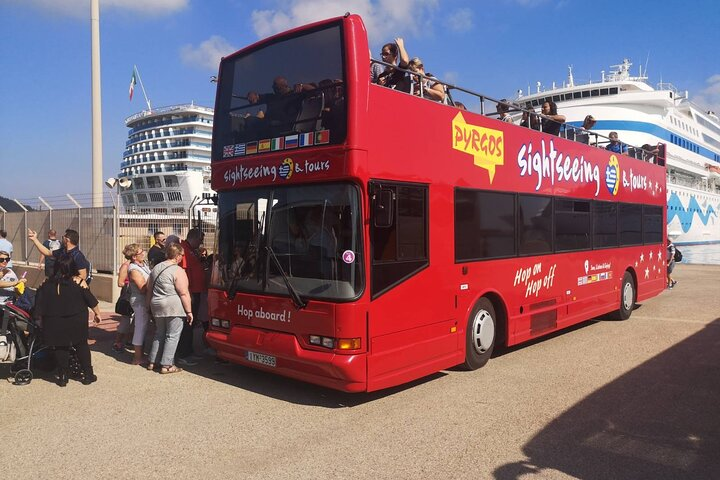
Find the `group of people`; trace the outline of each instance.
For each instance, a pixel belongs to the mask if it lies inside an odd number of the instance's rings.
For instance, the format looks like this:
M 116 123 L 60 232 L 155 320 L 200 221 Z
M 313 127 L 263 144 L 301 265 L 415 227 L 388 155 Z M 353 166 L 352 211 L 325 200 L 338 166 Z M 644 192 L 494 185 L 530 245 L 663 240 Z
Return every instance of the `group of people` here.
M 162 374 L 181 372 L 176 363 L 187 365 L 196 365 L 198 351 L 193 351 L 193 340 L 202 342 L 202 335 L 207 326 L 207 275 L 211 259 L 203 246 L 204 234 L 199 228 L 192 228 L 184 241 L 173 235 L 166 237 L 163 232 L 154 232 L 154 244 L 147 252 L 135 242 L 125 246 L 123 253 L 125 260 L 118 273 L 118 285 L 127 287 L 133 312 L 132 319 L 122 316 L 113 350 L 122 350 L 124 337 L 134 328 L 131 343 L 134 350 L 132 363 L 145 366 L 149 370 L 157 370 Z M 88 309 L 92 310 L 94 323 L 100 323 L 102 319 L 98 301 L 89 288 L 87 280 L 91 265 L 79 248 L 79 233 L 68 228 L 59 240 L 55 230 L 49 230 L 47 240 L 40 242 L 35 231 L 28 229 L 28 237 L 41 254 L 40 263 L 44 264 L 46 280 L 37 288 L 32 315 L 33 319 L 42 329 L 42 342 L 54 352 L 57 369 L 56 384 L 66 386 L 70 377 L 71 355 L 75 355 L 80 366 L 80 375 L 77 379 L 87 386 L 98 379 L 93 370 L 88 340 Z M 12 268 L 11 260 L 13 248 L 4 230 L 0 230 L 0 304 L 18 298 L 18 288 L 28 280 L 18 277 Z M 144 350 L 145 338 L 149 332 L 151 321 L 154 325 L 154 335 L 149 349 Z
M 58 385 L 66 386 L 68 382 L 70 358 L 72 352 L 77 357 L 80 367 L 80 381 L 87 386 L 98 379 L 93 370 L 88 342 L 88 309 L 92 310 L 95 322 L 99 323 L 102 319 L 97 300 L 90 290 L 86 281 L 90 267 L 89 263 L 78 247 L 79 235 L 77 231 L 70 229 L 66 230 L 61 240 L 57 240 L 55 231 L 51 229 L 48 241 L 42 243 L 38 240 L 36 231 L 28 229 L 28 237 L 46 259 L 45 266 L 46 279 L 37 290 L 32 315 L 35 322 L 42 326 L 44 344 L 53 349 L 58 369 L 56 380 Z M 21 292 L 27 279 L 18 277 L 12 268 L 11 259 L 13 249 L 11 243 L 6 239 L 7 233 L 0 229 L 0 238 L 5 241 L 0 242 L 0 304 L 15 299 Z
M 332 134 L 344 124 L 344 88 L 341 80 L 324 79 L 317 82 L 297 83 L 292 86 L 285 76 L 280 75 L 273 78 L 272 92 L 266 93 L 248 92 L 245 97 L 238 97 L 246 100 L 248 104 L 244 106 L 241 113 L 232 113 L 234 125 L 232 130 L 237 133 L 234 141 L 254 140 L 265 137 L 272 137 L 293 132 L 298 133 L 317 131 L 318 123 Z
M 404 40 L 399 37 L 393 41 L 382 46 L 380 59 L 388 65 L 372 62 L 370 69 L 370 82 L 376 84 L 440 102 L 447 103 L 447 93 L 444 85 L 437 80 L 432 74 L 426 72 L 422 60 L 418 57 L 410 58 L 405 48 Z M 409 76 L 404 70 L 412 72 Z
M 425 97 L 440 102 L 448 102 L 448 96 L 444 85 L 431 74 L 425 72 L 423 62 L 417 57 L 410 59 L 402 38 L 395 38 L 394 42 L 383 45 L 381 52 L 381 58 L 387 65 L 371 61 L 370 81 L 386 87 Z M 536 114 L 532 105 L 528 102 L 522 110 L 521 126 L 545 132 L 559 137 L 567 118 L 558 113 L 557 103 L 549 99 L 542 103 L 540 115 Z M 593 115 L 587 115 L 581 127 L 565 127 L 566 137 L 589 144 L 589 131 L 597 123 Z M 497 104 L 498 120 L 514 123 L 514 119 L 510 112 L 521 108 L 506 99 L 502 99 Z M 628 154 L 628 145 L 620 141 L 618 133 L 613 131 L 609 135 L 609 142 L 605 148 L 611 152 Z M 641 159 L 653 162 L 658 152 L 658 148 L 645 143 L 640 150 Z M 466 110 L 465 106 L 459 102 L 453 102 L 454 107 Z M 403 69 L 420 75 L 407 74 Z
M 128 288 L 130 304 L 133 310 L 132 323 L 129 316 L 122 317 L 113 347 L 117 351 L 123 351 L 125 337 L 133 327 L 132 339 L 133 357 L 132 364 L 145 366 L 149 370 L 159 370 L 160 374 L 176 373 L 183 370 L 175 364 L 186 366 L 195 365 L 201 353 L 193 350 L 193 340 L 198 337 L 207 329 L 208 320 L 204 314 L 207 310 L 207 273 L 211 260 L 207 255 L 207 250 L 203 247 L 204 233 L 197 227 L 189 231 L 186 239 L 182 241 L 175 235 L 166 236 L 162 231 L 154 232 L 154 244 L 147 253 L 138 243 L 127 244 L 123 250 L 125 260 L 118 273 L 118 286 Z M 155 330 L 149 350 L 145 348 L 146 340 L 152 318 Z

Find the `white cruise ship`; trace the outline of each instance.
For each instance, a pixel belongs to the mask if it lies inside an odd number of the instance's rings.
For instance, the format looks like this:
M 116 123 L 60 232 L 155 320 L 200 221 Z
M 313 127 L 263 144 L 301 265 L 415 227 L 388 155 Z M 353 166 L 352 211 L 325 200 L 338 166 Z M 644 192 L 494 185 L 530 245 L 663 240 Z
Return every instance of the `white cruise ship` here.
M 706 111 L 688 100 L 688 92 L 680 92 L 672 84 L 660 83 L 654 89 L 648 82 L 647 75 L 630 76 L 631 62 L 625 60 L 607 74 L 601 72 L 601 81 L 575 85 L 571 67 L 567 80 L 562 86 L 544 90 L 538 83 L 537 91 L 526 95 L 520 90 L 514 101 L 524 107 L 529 101 L 537 111 L 546 99 L 551 99 L 558 105 L 558 113 L 564 115 L 570 125 L 580 127 L 586 115 L 591 114 L 597 121 L 592 131 L 607 137 L 612 130 L 618 132 L 620 141 L 633 146 L 654 145 L 660 142 L 667 144 L 668 198 L 668 234 L 679 244 L 690 244 L 720 242 L 720 121 L 715 113 Z
M 131 213 L 184 214 L 206 194 L 213 193 L 210 188 L 210 162 L 213 121 L 213 109 L 190 103 L 151 109 L 140 112 L 127 118 L 125 124 L 130 129 L 118 177 L 132 180 L 130 186 L 120 192 L 125 211 Z

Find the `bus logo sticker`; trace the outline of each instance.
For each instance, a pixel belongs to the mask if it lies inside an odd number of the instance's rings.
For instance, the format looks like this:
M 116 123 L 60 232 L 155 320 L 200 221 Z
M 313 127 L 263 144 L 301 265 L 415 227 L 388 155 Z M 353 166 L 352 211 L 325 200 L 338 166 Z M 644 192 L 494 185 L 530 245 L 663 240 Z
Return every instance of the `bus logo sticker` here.
M 602 281 L 613 279 L 612 270 L 612 264 L 609 262 L 605 262 L 591 265 L 588 260 L 585 260 L 585 275 L 578 277 L 577 285 L 579 286 L 586 285 Z
M 618 194 L 619 184 L 618 180 L 619 178 L 619 163 L 616 156 L 612 155 L 608 164 L 605 170 L 605 182 L 609 192 L 614 196 Z
M 280 167 L 278 172 L 280 177 L 287 180 L 287 179 L 291 178 L 293 171 L 293 166 L 294 162 L 290 157 L 284 159 Z
M 342 255 L 342 259 L 344 263 L 348 264 L 352 264 L 355 260 L 356 257 L 354 252 L 351 250 L 345 250 Z
M 467 123 L 461 113 L 459 113 L 453 118 L 452 125 L 453 149 L 466 153 L 473 156 L 475 165 L 488 171 L 490 183 L 492 184 L 497 166 L 504 165 L 504 135 L 502 131 L 477 126 Z

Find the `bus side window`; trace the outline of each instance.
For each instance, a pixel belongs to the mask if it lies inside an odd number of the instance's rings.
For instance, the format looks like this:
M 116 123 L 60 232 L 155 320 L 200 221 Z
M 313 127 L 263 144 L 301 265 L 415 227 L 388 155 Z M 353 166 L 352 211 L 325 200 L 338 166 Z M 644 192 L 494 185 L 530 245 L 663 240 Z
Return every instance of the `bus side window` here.
M 373 298 L 384 293 L 425 267 L 429 264 L 428 243 L 429 210 L 428 205 L 428 189 L 427 185 L 407 184 L 371 184 L 371 189 L 374 193 L 371 208 L 371 249 L 372 253 L 371 276 L 371 289 Z

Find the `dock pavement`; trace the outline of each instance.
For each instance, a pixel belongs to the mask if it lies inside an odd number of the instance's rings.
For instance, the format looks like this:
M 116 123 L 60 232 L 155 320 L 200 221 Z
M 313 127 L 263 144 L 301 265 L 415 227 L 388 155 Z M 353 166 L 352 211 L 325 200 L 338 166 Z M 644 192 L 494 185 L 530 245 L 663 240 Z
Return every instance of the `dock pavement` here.
M 72 380 L 64 389 L 53 384 L 52 372 L 39 372 L 28 386 L 0 382 L 0 430 L 4 435 L 5 464 L 3 478 L 182 479 L 323 479 L 328 478 L 381 479 L 478 478 L 515 479 L 602 479 L 611 478 L 696 479 L 718 478 L 720 442 L 720 323 L 719 266 L 680 265 L 675 269 L 676 287 L 640 305 L 629 320 L 622 322 L 599 318 L 521 346 L 498 351 L 484 368 L 470 373 L 454 368 L 399 387 L 368 394 L 345 394 L 207 358 L 178 374 L 162 375 L 131 365 L 129 352 L 115 353 L 110 348 L 117 322 L 112 303 L 100 304 L 106 319 L 91 331 L 93 361 L 99 380 L 88 387 Z M 8 375 L 7 365 L 0 365 L 0 376 Z

